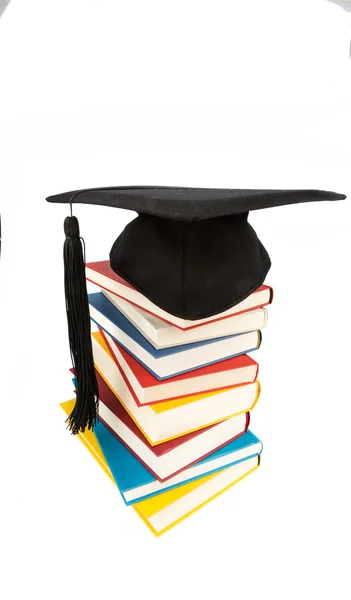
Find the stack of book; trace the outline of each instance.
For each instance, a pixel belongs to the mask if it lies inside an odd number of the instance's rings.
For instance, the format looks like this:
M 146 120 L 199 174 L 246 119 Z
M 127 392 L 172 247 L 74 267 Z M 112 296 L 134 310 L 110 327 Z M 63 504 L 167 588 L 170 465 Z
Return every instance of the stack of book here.
M 88 430 L 79 436 L 117 486 L 125 503 L 131 505 L 156 535 L 161 534 L 214 497 L 259 467 L 262 442 L 249 430 L 250 414 L 260 397 L 260 384 L 257 379 L 258 365 L 250 354 L 261 345 L 261 331 L 267 324 L 267 306 L 272 300 L 272 289 L 264 284 L 242 302 L 220 314 L 195 321 L 188 321 L 167 313 L 113 272 L 108 261 L 87 264 L 86 272 L 87 280 L 99 287 L 100 291 L 89 295 L 90 315 L 98 330 L 92 333 L 93 352 L 99 388 L 99 422 L 93 432 Z M 67 414 L 72 411 L 73 400 L 62 405 Z

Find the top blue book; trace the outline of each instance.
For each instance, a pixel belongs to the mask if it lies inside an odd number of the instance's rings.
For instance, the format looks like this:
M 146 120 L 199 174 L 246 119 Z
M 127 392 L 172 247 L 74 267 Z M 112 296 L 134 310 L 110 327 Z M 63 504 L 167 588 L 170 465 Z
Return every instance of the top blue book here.
M 263 306 L 272 300 L 272 290 L 266 286 L 261 287 L 244 301 L 236 305 L 237 313 L 232 314 L 229 310 L 217 315 L 209 321 L 202 319 L 191 321 L 192 325 L 186 328 L 180 327 L 134 304 L 130 301 L 106 290 L 101 291 L 107 298 L 157 349 L 164 348 L 212 339 L 224 337 L 261 329 L 266 326 L 268 310 Z
M 261 344 L 261 334 L 258 330 L 240 334 L 227 336 L 159 349 L 155 348 L 143 334 L 101 293 L 88 294 L 91 319 L 105 332 L 112 353 L 114 343 L 118 343 L 133 356 L 158 379 L 166 379 L 190 371 L 255 350 Z

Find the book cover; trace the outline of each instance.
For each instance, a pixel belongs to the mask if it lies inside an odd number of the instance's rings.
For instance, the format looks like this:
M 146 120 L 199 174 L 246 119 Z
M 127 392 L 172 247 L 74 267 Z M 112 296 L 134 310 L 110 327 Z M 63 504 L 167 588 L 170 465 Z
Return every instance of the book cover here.
M 260 308 L 248 311 L 219 320 L 186 330 L 182 330 L 172 325 L 127 301 L 102 289 L 102 292 L 111 303 L 115 305 L 120 312 L 151 342 L 154 347 L 158 349 L 202 341 L 210 339 L 252 331 L 264 328 L 267 323 L 267 318 L 268 312 L 266 308 Z

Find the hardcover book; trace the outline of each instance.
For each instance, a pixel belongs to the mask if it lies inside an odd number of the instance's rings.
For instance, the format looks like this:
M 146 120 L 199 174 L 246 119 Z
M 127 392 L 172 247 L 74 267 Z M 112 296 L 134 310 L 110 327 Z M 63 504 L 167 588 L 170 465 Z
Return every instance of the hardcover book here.
M 131 354 L 158 379 L 164 379 L 239 355 L 252 351 L 260 346 L 261 339 L 261 331 L 256 331 L 183 345 L 170 348 L 156 349 L 112 303 L 101 293 L 89 294 L 90 315 L 93 321 Z
M 262 450 L 262 443 L 249 431 L 185 470 L 163 482 L 154 477 L 146 468 L 103 424 L 99 423 L 95 430 L 95 434 L 108 466 L 115 480 L 124 501 L 128 505 L 159 494 L 227 467 L 258 455 Z
M 139 515 L 155 535 L 159 536 L 164 533 L 229 488 L 243 479 L 257 469 L 260 464 L 260 455 L 258 455 L 226 468 L 218 472 L 208 475 L 179 487 L 165 492 L 159 495 L 139 502 L 133 505 L 134 509 Z
M 262 329 L 266 326 L 268 311 L 264 308 L 260 308 L 248 311 L 219 320 L 208 323 L 198 327 L 186 330 L 182 330 L 168 323 L 156 316 L 113 294 L 106 291 L 102 290 L 107 299 L 114 304 L 117 308 L 150 342 L 156 349 L 171 347 L 231 335 Z

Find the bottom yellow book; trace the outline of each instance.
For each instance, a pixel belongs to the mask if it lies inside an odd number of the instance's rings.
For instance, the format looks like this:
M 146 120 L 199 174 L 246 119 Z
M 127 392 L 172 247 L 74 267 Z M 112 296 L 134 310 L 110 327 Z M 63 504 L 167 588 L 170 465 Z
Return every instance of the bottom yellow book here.
M 140 502 L 133 505 L 134 509 L 144 521 L 155 535 L 159 536 L 164 533 L 229 488 L 238 482 L 258 468 L 260 464 L 260 456 L 255 456 L 220 471 L 204 477 Z
M 132 507 L 155 535 L 159 536 L 167 531 L 226 490 L 240 481 L 259 467 L 260 463 L 260 455 L 242 461 L 224 469 L 185 484 L 135 504 Z M 114 481 L 110 470 L 94 433 L 87 430 L 84 434 L 80 433 L 78 436 L 110 478 Z M 74 404 L 74 400 L 60 404 L 66 414 L 70 414 Z

